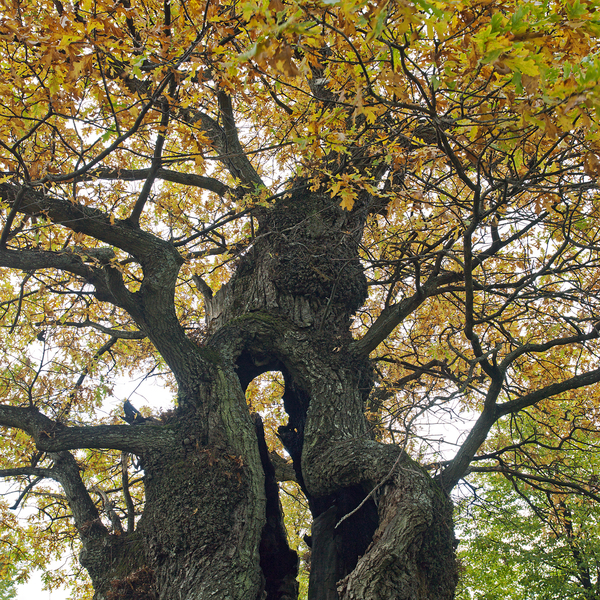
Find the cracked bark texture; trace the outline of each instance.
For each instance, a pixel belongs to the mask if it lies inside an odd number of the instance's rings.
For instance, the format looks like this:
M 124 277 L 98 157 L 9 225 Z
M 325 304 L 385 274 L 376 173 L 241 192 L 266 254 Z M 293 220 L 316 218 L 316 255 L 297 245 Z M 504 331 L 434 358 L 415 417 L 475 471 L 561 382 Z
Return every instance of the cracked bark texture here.
M 355 351 L 349 332 L 349 320 L 366 296 L 366 284 L 358 258 L 358 247 L 365 216 L 359 209 L 351 213 L 341 210 L 329 197 L 309 190 L 300 182 L 289 196 L 261 215 L 259 232 L 252 250 L 243 258 L 233 279 L 216 295 L 211 346 L 236 361 L 243 384 L 265 370 L 282 370 L 285 383 L 283 402 L 290 421 L 278 432 L 293 461 L 297 478 L 307 496 L 313 516 L 311 580 L 309 590 L 310 600 L 392 598 L 439 600 L 452 598 L 457 581 L 451 504 L 445 492 L 401 450 L 372 441 L 364 415 L 364 403 L 373 383 L 367 355 Z M 371 498 L 366 496 L 377 486 L 381 486 Z

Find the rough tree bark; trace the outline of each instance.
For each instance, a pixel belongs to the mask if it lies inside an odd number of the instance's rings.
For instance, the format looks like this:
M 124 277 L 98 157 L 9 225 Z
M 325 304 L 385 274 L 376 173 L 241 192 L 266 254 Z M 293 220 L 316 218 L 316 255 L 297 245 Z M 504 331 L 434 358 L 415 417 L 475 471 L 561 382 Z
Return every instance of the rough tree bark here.
M 335 200 L 297 180 L 288 193 L 257 214 L 259 230 L 251 248 L 240 260 L 233 278 L 212 298 L 207 297 L 211 336 L 202 348 L 191 342 L 178 324 L 173 305 L 173 288 L 181 260 L 170 244 L 145 235 L 125 221 L 109 225 L 99 213 L 26 190 L 20 210 L 34 214 L 43 210 L 50 218 L 130 250 L 144 268 L 144 283 L 136 294 L 128 291 L 110 264 L 89 266 L 81 255 L 37 256 L 39 266 L 59 266 L 93 281 L 98 296 L 126 308 L 172 368 L 179 385 L 178 408 L 160 423 L 74 428 L 57 424 L 32 408 L 3 407 L 2 424 L 21 428 L 33 436 L 40 450 L 54 453 L 54 467 L 42 473 L 61 482 L 70 503 L 83 544 L 80 560 L 92 577 L 98 600 L 137 598 L 168 600 L 232 599 L 290 600 L 297 597 L 297 556 L 287 545 L 275 477 L 264 440 L 260 418 L 249 415 L 244 393 L 251 380 L 267 370 L 281 370 L 286 385 L 282 400 L 290 421 L 278 430 L 313 512 L 312 563 L 309 590 L 310 600 L 363 599 L 450 600 L 457 580 L 451 505 L 446 492 L 399 448 L 374 442 L 364 415 L 364 404 L 373 384 L 367 352 L 373 340 L 353 341 L 349 328 L 351 316 L 366 298 L 366 282 L 357 252 L 369 206 L 366 198 L 350 212 L 342 210 Z M 109 531 L 83 486 L 71 448 L 113 448 L 136 454 L 144 467 L 146 498 L 144 514 L 134 531 Z M 3 266 L 21 266 L 17 254 L 2 250 Z M 3 197 L 14 200 L 17 190 L 4 186 Z

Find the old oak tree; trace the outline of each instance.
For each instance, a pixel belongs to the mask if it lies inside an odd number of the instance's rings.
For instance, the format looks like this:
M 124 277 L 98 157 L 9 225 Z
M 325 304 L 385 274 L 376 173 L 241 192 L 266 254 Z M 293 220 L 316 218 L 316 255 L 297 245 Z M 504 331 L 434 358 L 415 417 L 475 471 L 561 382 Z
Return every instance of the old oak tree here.
M 522 451 L 516 465 L 508 464 L 509 449 L 527 449 L 526 427 L 490 435 L 505 424 L 533 417 L 550 453 L 597 423 L 600 235 L 596 179 L 600 173 L 598 8 L 596 0 L 527 2 L 330 1 L 100 0 L 6 0 L 0 20 L 0 264 L 2 477 L 20 486 L 14 507 L 28 503 L 39 511 L 36 530 L 12 529 L 3 504 L 4 533 L 15 548 L 57 546 L 75 536 L 97 599 L 296 599 L 298 556 L 288 545 L 277 483 L 295 478 L 308 501 L 312 517 L 309 599 L 450 600 L 458 579 L 450 493 L 473 469 L 522 474 L 536 453 Z M 174 407 L 160 415 L 107 401 L 119 380 L 142 373 L 158 374 L 177 392 Z M 280 372 L 280 399 L 251 407 L 244 392 L 258 376 Z M 566 489 L 595 498 L 594 486 L 574 471 L 556 469 L 548 478 L 557 494 Z

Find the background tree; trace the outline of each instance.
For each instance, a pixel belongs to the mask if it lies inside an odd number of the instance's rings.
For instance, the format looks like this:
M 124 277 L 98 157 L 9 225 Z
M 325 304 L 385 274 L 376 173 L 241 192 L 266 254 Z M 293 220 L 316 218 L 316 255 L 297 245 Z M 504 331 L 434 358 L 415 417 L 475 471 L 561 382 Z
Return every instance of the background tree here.
M 16 597 L 16 591 L 14 582 L 10 579 L 7 578 L 0 583 L 0 597 L 3 600 L 11 600 Z
M 80 2 L 73 5 L 32 0 L 12 3 L 0 21 L 2 213 L 0 249 L 3 336 L 0 423 L 4 428 L 1 476 L 19 481 L 22 501 L 35 498 L 49 532 L 68 543 L 76 537 L 97 598 L 295 598 L 298 555 L 288 546 L 278 495 L 278 480 L 297 480 L 313 515 L 309 599 L 452 599 L 457 578 L 450 492 L 476 465 L 499 466 L 516 439 L 487 438 L 494 425 L 529 414 L 559 450 L 569 430 L 597 409 L 599 228 L 596 178 L 600 170 L 598 127 L 598 7 L 595 1 L 530 3 L 326 2 Z M 158 418 L 101 409 L 118 378 L 140 372 L 160 374 L 177 395 L 176 406 Z M 250 412 L 244 393 L 257 376 L 279 371 L 281 403 Z M 577 472 L 561 470 L 556 485 L 569 485 Z M 568 425 L 553 428 L 558 410 Z M 589 480 L 578 491 L 591 494 Z
M 587 600 L 598 596 L 598 508 L 594 502 L 574 495 L 555 494 L 537 489 L 539 482 L 532 488 L 515 490 L 505 478 L 495 475 L 484 480 L 476 502 L 471 502 L 464 514 L 465 529 L 461 531 L 460 558 L 465 570 L 461 579 L 459 598 L 489 600 L 509 597 L 519 599 L 555 598 Z

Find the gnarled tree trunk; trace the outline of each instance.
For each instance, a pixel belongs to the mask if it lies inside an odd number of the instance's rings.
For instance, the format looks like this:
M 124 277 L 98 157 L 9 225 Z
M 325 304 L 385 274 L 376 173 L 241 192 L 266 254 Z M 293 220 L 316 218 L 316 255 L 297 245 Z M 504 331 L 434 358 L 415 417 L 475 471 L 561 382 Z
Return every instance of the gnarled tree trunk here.
M 290 600 L 297 597 L 297 556 L 287 545 L 273 468 L 265 445 L 260 418 L 249 414 L 244 393 L 250 381 L 265 371 L 281 370 L 285 383 L 283 402 L 289 421 L 278 430 L 314 516 L 309 594 L 310 600 L 451 600 L 457 580 L 451 504 L 443 489 L 399 448 L 374 441 L 363 412 L 372 384 L 367 345 L 354 342 L 350 333 L 350 318 L 365 300 L 367 288 L 358 253 L 368 205 L 344 212 L 332 198 L 298 181 L 289 193 L 259 213 L 259 232 L 228 283 L 209 302 L 211 336 L 204 347 L 197 346 L 185 336 L 175 317 L 172 292 L 178 261 L 169 244 L 139 237 L 139 244 L 147 243 L 144 285 L 134 295 L 126 291 L 109 265 L 104 269 L 105 281 L 94 280 L 100 294 L 104 288 L 129 312 L 165 358 L 179 381 L 178 408 L 162 422 L 90 428 L 65 428 L 28 409 L 15 409 L 14 423 L 32 434 L 39 448 L 65 458 L 52 475 L 64 485 L 83 541 L 81 560 L 93 579 L 97 600 L 135 599 L 186 600 Z M 69 449 L 81 447 L 115 448 L 136 454 L 144 467 L 146 496 L 145 512 L 134 531 L 110 533 L 101 522 L 94 503 L 81 503 L 84 492 Z
M 364 404 L 372 385 L 368 356 L 355 350 L 349 329 L 351 315 L 366 298 L 366 282 L 357 254 L 366 214 L 344 211 L 326 195 L 313 192 L 300 182 L 289 194 L 259 216 L 260 227 L 254 245 L 240 261 L 233 279 L 213 298 L 210 347 L 216 354 L 218 378 L 230 382 L 220 389 L 212 383 L 216 415 L 229 401 L 220 394 L 238 398 L 239 417 L 235 423 L 206 413 L 196 424 L 186 417 L 186 434 L 213 473 L 205 473 L 210 487 L 197 490 L 202 522 L 223 523 L 223 529 L 213 529 L 220 551 L 204 540 L 197 548 L 199 571 L 211 572 L 210 563 L 222 564 L 223 551 L 231 553 L 251 537 L 247 530 L 253 520 L 254 557 L 249 545 L 247 569 L 253 557 L 255 573 L 262 571 L 262 584 L 247 571 L 247 587 L 237 583 L 228 588 L 232 598 L 266 597 L 272 599 L 294 597 L 295 558 L 284 543 L 281 529 L 268 526 L 280 522 L 279 504 L 256 486 L 269 486 L 273 476 L 264 451 L 262 464 L 256 456 L 256 442 L 248 432 L 248 447 L 234 450 L 241 463 L 231 463 L 233 440 L 216 450 L 209 440 L 216 430 L 250 431 L 244 413 L 242 392 L 253 378 L 268 370 L 282 371 L 285 383 L 283 402 L 290 421 L 278 431 L 293 461 L 296 475 L 308 499 L 313 516 L 310 600 L 392 598 L 439 600 L 452 599 L 456 581 L 451 506 L 443 490 L 398 448 L 374 442 L 364 416 Z M 207 491 L 223 476 L 230 477 L 223 502 L 217 504 Z M 152 562 L 160 561 L 160 554 L 150 545 Z M 263 542 L 256 546 L 256 535 L 262 530 Z M 231 520 L 227 513 L 240 514 L 239 520 Z M 230 597 L 224 591 L 214 597 Z

